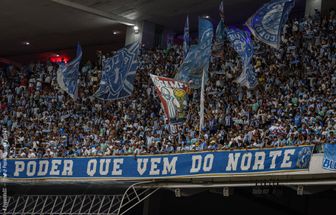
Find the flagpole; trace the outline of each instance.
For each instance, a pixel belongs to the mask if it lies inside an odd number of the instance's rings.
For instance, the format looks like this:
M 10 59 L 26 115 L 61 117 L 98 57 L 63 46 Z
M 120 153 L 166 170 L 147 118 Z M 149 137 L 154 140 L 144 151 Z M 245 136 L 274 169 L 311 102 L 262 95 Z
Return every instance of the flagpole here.
M 200 102 L 200 126 L 199 131 L 201 135 L 202 128 L 204 127 L 204 84 L 205 86 L 204 82 L 205 76 L 204 78 L 205 74 L 205 69 L 203 66 L 202 79 L 201 89 Z

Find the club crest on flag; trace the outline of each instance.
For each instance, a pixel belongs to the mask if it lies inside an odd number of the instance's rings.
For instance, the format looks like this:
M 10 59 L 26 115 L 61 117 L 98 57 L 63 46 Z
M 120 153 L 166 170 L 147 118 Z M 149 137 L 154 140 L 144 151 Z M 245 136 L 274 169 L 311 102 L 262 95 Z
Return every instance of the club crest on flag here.
M 116 54 L 113 56 L 104 60 L 103 59 L 103 63 L 102 76 L 99 88 L 95 94 L 96 97 L 103 100 L 112 100 L 121 98 L 126 97 L 131 95 L 133 91 L 133 84 L 136 72 L 137 66 L 137 57 L 139 46 L 139 42 L 136 42 L 129 45 L 122 49 L 118 50 Z
M 296 166 L 300 168 L 308 168 L 309 166 L 309 165 L 311 158 L 312 154 L 312 150 L 311 147 L 303 147 L 299 152 L 298 156 L 298 160 L 297 161 Z
M 280 38 L 283 27 L 286 22 L 288 18 L 289 13 L 294 6 L 295 2 L 294 0 L 274 0 L 268 3 L 267 3 L 256 12 L 253 16 L 249 18 L 246 24 L 251 31 L 254 36 L 259 40 L 277 49 L 280 45 Z
M 253 49 L 252 42 L 247 32 L 237 29 L 229 28 L 225 31 L 227 31 L 227 36 L 231 44 L 234 49 L 238 54 L 241 58 L 243 62 L 243 64 L 248 64 L 253 55 Z
M 169 124 L 176 124 L 181 123 L 185 121 L 186 117 L 187 99 L 186 101 L 187 95 L 188 85 L 184 83 L 170 78 L 162 77 L 151 74 L 149 74 L 155 86 L 157 92 L 160 98 L 161 104 L 166 116 L 167 120 Z

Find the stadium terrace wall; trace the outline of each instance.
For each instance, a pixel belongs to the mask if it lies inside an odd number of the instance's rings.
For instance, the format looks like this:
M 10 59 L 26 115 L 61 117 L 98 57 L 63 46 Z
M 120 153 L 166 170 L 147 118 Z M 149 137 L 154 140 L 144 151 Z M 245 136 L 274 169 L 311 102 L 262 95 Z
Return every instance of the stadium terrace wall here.
M 11 180 L 20 179 L 54 179 L 71 180 L 78 179 L 88 181 L 95 179 L 130 180 L 135 180 L 169 178 L 176 178 L 214 176 L 223 176 L 241 174 L 259 174 L 279 172 L 288 172 L 308 170 L 310 162 L 312 156 L 313 146 L 299 146 L 292 147 L 261 149 L 197 152 L 193 153 L 127 156 L 90 157 L 76 158 L 22 159 L 7 159 L 7 179 Z

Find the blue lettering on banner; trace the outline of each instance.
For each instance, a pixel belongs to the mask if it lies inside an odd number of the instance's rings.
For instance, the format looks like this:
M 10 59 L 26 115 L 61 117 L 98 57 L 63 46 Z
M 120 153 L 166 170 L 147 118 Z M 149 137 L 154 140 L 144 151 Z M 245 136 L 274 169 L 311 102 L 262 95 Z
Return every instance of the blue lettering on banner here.
M 223 174 L 256 173 L 308 169 L 312 153 L 313 146 L 301 146 L 297 147 L 276 148 L 259 150 L 242 150 L 226 151 L 200 152 L 180 154 L 158 155 L 128 156 L 94 157 L 72 158 L 32 159 L 8 159 L 8 179 L 22 179 L 29 178 L 33 179 L 46 178 L 62 178 L 66 179 L 77 178 L 89 179 L 94 178 L 138 179 L 145 178 L 171 177 L 201 175 Z
M 326 143 L 328 144 L 324 144 L 324 158 L 322 163 L 322 167 L 325 169 L 329 170 L 336 171 L 336 144 L 332 144 Z

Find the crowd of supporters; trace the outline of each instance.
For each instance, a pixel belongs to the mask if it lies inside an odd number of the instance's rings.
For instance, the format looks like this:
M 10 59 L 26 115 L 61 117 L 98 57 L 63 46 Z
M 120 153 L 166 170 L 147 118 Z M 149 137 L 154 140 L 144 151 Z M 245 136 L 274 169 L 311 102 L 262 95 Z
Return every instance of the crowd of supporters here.
M 189 151 L 288 146 L 307 144 L 314 144 L 316 153 L 323 150 L 323 143 L 336 143 L 336 14 L 331 10 L 328 16 L 321 18 L 319 13 L 305 19 L 288 21 L 284 29 L 281 48 L 277 50 L 255 41 L 256 48 L 253 63 L 258 75 L 258 86 L 252 90 L 241 87 L 234 81 L 242 71 L 239 57 L 226 41 L 223 58 L 212 57 L 209 72 L 210 77 L 205 90 L 205 128 L 199 131 L 199 118 L 200 90 L 192 90 L 188 96 L 187 120 L 181 125 L 173 128 L 165 123 L 165 117 L 152 83 L 149 77 L 150 73 L 167 77 L 174 77 L 183 59 L 183 50 L 178 46 L 162 49 L 141 50 L 134 91 L 131 97 L 113 101 L 101 101 L 92 96 L 99 86 L 101 72 L 100 63 L 85 62 L 81 68 L 78 99 L 74 101 L 67 94 L 60 91 L 56 79 L 57 65 L 50 63 L 36 63 L 20 68 L 9 66 L 0 69 L 0 130 L 7 128 L 10 147 L 7 155 L 12 158 L 23 158 L 96 156 L 126 154 L 147 154 L 168 153 Z

